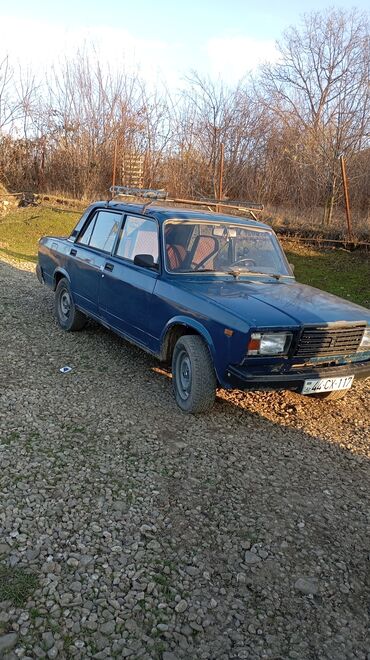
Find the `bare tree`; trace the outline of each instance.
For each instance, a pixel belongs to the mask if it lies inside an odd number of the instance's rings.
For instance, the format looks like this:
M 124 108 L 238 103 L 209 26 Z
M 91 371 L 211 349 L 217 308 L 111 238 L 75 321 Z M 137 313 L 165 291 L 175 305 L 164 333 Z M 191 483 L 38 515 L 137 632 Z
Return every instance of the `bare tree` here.
M 280 42 L 280 58 L 275 64 L 265 65 L 254 80 L 244 79 L 234 86 L 193 73 L 188 77 L 186 88 L 172 96 L 164 87 L 153 90 L 136 75 L 130 75 L 123 69 L 113 71 L 99 61 L 94 51 L 84 50 L 57 70 L 51 71 L 43 85 L 38 84 L 31 72 L 21 71 L 16 75 L 7 57 L 0 61 L 0 178 L 12 188 L 64 192 L 70 196 L 91 198 L 106 193 L 112 179 L 113 155 L 117 144 L 117 184 L 121 177 L 123 159 L 143 163 L 143 184 L 150 187 L 165 187 L 174 195 L 188 197 L 218 197 L 221 144 L 224 148 L 223 194 L 230 199 L 257 200 L 268 204 L 313 207 L 325 205 L 325 219 L 329 222 L 338 190 L 338 155 L 345 154 L 348 167 L 353 202 L 366 213 L 369 203 L 369 28 L 367 14 L 332 10 L 305 16 L 299 27 L 290 27 Z
M 369 136 L 369 102 L 370 98 L 369 75 L 369 24 L 367 15 L 356 11 L 331 10 L 321 13 L 314 13 L 304 16 L 301 28 L 291 27 L 278 45 L 280 60 L 275 64 L 264 65 L 260 81 L 265 105 L 272 108 L 284 125 L 298 128 L 300 135 L 299 145 L 290 145 L 292 157 L 302 164 L 310 165 L 307 169 L 319 177 L 321 172 L 326 184 L 327 221 L 330 221 L 335 194 L 338 169 L 338 158 L 340 154 L 351 154 L 362 148 Z
M 0 62 L 0 131 L 12 124 L 14 122 L 22 116 L 22 102 L 17 96 L 14 87 L 14 71 L 10 64 L 8 56 L 5 56 Z

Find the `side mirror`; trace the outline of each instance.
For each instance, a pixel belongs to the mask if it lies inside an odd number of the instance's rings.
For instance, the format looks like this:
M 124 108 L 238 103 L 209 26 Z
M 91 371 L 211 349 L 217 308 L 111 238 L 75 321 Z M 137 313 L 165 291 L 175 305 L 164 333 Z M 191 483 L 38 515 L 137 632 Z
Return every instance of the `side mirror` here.
M 139 254 L 134 257 L 134 265 L 136 265 L 147 268 L 158 270 L 158 263 L 154 262 L 154 257 L 150 254 Z

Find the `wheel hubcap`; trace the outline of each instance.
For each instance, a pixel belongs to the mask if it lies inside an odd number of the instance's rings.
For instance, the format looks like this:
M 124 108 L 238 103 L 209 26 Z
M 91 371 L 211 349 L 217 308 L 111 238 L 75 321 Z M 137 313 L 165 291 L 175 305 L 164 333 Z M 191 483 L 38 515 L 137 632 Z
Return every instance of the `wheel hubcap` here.
M 64 321 L 68 319 L 70 313 L 71 307 L 71 299 L 68 291 L 64 290 L 61 295 L 60 298 L 60 305 L 59 303 L 60 312 L 61 316 Z
M 189 397 L 191 388 L 192 376 L 191 362 L 187 352 L 184 350 L 179 353 L 176 362 L 176 384 L 177 390 L 181 398 L 185 400 Z

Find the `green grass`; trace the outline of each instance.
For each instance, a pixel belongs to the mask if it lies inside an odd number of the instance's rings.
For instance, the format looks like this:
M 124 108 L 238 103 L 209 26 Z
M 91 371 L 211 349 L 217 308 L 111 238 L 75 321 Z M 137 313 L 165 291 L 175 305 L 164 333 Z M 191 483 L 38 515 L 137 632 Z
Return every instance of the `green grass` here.
M 48 235 L 69 235 L 81 214 L 77 212 L 70 212 L 54 209 L 53 210 L 41 206 L 16 209 L 0 219 L 0 253 L 16 259 L 37 262 L 38 241 L 41 236 Z
M 351 252 L 335 249 L 326 249 L 319 250 L 290 243 L 285 245 L 285 251 L 289 262 L 294 264 L 295 268 L 294 274 L 298 281 L 319 288 L 366 307 L 370 307 L 370 253 L 357 251 Z
M 1 439 L 0 444 L 10 444 L 15 441 L 20 437 L 18 432 L 13 431 Z
M 285 248 L 288 259 L 295 267 L 295 274 L 298 281 L 325 290 L 362 305 L 370 308 L 370 253 L 356 251 L 351 253 L 343 250 L 314 249 L 297 243 L 285 242 Z M 79 212 L 65 211 L 38 206 L 16 209 L 0 219 L 0 253 L 16 259 L 36 262 L 37 258 L 38 241 L 41 236 L 48 235 L 69 235 L 80 216 Z
M 38 585 L 38 580 L 36 575 L 29 573 L 27 573 L 23 570 L 9 567 L 4 565 L 0 565 L 0 601 L 11 601 L 14 606 L 23 606 L 31 595 Z

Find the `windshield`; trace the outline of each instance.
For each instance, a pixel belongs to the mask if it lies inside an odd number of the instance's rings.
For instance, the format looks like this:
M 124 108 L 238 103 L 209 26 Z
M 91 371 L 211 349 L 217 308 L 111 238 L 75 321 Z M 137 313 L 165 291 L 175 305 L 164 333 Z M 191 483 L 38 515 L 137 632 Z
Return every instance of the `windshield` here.
M 274 275 L 291 275 L 285 257 L 275 236 L 271 231 L 263 229 L 229 223 L 217 223 L 194 221 L 189 222 L 169 221 L 164 226 L 166 267 L 168 271 L 177 273 L 200 272 L 229 272 L 233 274 L 241 272 L 269 274 Z

